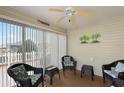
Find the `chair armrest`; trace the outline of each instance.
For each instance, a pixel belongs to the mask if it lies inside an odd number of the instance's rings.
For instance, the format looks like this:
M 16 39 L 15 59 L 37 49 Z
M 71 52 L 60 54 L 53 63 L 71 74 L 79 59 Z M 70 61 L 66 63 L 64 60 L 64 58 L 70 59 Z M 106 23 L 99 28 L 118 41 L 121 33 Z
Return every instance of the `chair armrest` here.
M 104 64 L 106 65 L 102 65 L 102 69 L 103 77 L 105 77 L 104 70 L 111 70 L 111 64 Z
M 64 61 L 61 61 L 62 65 L 63 67 L 64 65 Z
M 20 87 L 28 87 L 32 86 L 31 79 L 32 78 L 28 77 L 26 78 L 15 78 L 14 80 L 19 82 L 20 84 L 19 88 Z M 18 86 L 18 85 L 17 84 L 17 86 Z
M 43 76 L 43 68 L 34 68 L 34 74 L 42 74 Z
M 118 74 L 118 78 L 121 79 L 123 79 L 124 81 L 124 72 L 119 72 Z
M 111 70 L 111 66 L 112 68 L 111 64 L 104 64 L 106 65 L 102 65 L 102 70 Z
M 29 66 L 25 67 L 26 69 L 26 71 L 34 71 L 34 74 L 38 74 L 43 73 L 43 68 L 39 68 L 27 65 Z

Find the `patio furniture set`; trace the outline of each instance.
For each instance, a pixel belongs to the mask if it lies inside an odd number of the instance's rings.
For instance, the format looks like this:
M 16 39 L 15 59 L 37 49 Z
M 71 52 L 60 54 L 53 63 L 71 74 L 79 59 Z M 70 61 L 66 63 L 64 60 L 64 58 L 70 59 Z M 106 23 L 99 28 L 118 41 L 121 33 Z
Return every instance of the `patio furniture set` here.
M 36 87 L 40 84 L 42 84 L 42 86 L 46 86 L 44 84 L 44 79 L 43 68 L 37 68 L 27 64 L 23 63 L 17 63 L 19 64 L 15 64 L 9 67 L 7 71 L 10 77 L 12 77 L 16 83 L 16 86 L 19 87 Z M 123 86 L 124 88 L 124 60 L 120 60 L 113 62 L 110 64 L 108 64 L 102 65 L 103 80 L 104 84 L 106 79 L 107 79 L 111 80 L 113 85 L 117 87 L 121 87 Z M 73 70 L 75 75 L 76 73 L 76 67 L 77 63 L 74 59 L 73 57 L 66 55 L 67 56 L 63 56 L 62 59 L 63 74 L 65 75 L 65 71 L 68 70 Z M 54 66 L 50 66 L 45 68 L 45 75 L 49 76 L 51 86 L 53 83 L 53 79 L 54 75 L 58 74 L 60 80 L 60 75 L 59 68 Z M 86 73 L 90 74 L 91 78 L 91 80 L 94 80 L 94 70 L 92 65 L 84 65 L 86 64 L 82 65 L 81 70 L 81 78 L 82 78 L 84 73 Z M 28 75 L 27 71 L 33 71 L 34 73 L 30 75 Z

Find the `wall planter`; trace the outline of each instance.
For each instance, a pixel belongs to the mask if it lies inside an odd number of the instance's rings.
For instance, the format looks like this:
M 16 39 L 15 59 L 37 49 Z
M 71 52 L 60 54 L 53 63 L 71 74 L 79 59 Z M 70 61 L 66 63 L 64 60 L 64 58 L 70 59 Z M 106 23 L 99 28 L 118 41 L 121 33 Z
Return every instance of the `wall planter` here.
M 100 43 L 100 41 L 93 41 L 90 43 Z
M 89 36 L 85 35 L 84 35 L 80 37 L 80 42 L 85 44 L 88 43 L 89 39 L 90 40 Z
M 99 43 L 101 41 L 97 40 L 101 37 L 101 34 L 97 32 L 97 33 L 92 34 L 91 36 L 92 42 L 90 43 Z
M 101 41 L 97 40 L 101 37 L 101 34 L 97 32 L 90 35 L 91 36 L 87 35 L 82 35 L 80 38 L 80 40 L 81 44 L 94 43 L 99 43 Z
M 83 44 L 87 44 L 89 42 L 82 41 L 81 43 Z

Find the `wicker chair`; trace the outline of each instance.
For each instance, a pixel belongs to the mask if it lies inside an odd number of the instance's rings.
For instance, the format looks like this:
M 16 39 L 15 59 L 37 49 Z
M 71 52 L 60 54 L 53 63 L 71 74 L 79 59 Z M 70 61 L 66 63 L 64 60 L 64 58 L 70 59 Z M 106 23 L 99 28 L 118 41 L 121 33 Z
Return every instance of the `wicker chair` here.
M 112 81 L 112 83 L 114 79 L 118 78 L 124 80 L 124 72 L 119 72 L 117 75 L 117 77 L 114 77 L 114 74 L 113 76 L 105 72 L 105 70 L 110 71 L 111 71 L 112 66 L 114 69 L 118 63 L 118 62 L 123 63 L 124 63 L 124 60 L 118 60 L 109 64 L 106 64 L 102 65 L 102 69 L 103 77 L 103 81 L 105 84 L 105 78 L 106 78 Z
M 62 62 L 63 73 L 65 73 L 65 70 L 73 70 L 75 75 L 76 73 L 76 67 L 77 63 L 72 56 L 67 55 L 62 57 L 62 61 L 61 64 Z M 68 64 L 66 64 L 67 61 L 64 59 L 69 58 L 68 61 Z
M 9 76 L 13 78 L 16 83 L 17 87 L 37 87 L 42 81 L 42 87 L 43 85 L 43 70 L 44 69 L 40 68 L 33 67 L 27 64 L 23 63 L 17 63 L 19 64 L 15 64 L 11 66 L 7 69 L 7 74 L 8 72 Z M 33 75 L 28 75 L 27 71 L 28 72 L 29 71 L 33 71 L 34 72 Z

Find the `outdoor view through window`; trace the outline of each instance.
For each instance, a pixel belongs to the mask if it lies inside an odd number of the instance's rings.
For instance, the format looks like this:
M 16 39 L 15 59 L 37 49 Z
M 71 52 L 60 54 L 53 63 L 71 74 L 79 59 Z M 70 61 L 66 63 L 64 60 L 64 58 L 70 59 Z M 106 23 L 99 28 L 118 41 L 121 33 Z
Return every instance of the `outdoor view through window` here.
M 1 81 L 0 86 L 14 86 L 15 84 L 15 82 L 8 76 L 7 72 L 7 68 L 11 65 L 22 62 L 24 62 L 30 65 L 37 67 L 43 67 L 44 64 L 45 68 L 47 66 L 54 65 L 59 67 L 60 69 L 61 67 L 61 63 L 60 65 L 61 59 L 61 57 L 66 54 L 66 36 L 64 35 L 59 34 L 50 32 L 45 32 L 40 29 L 30 26 L 24 25 L 17 23 L 9 22 L 11 21 L 9 21 L 4 20 L 0 21 L 0 83 Z M 43 63 L 44 61 L 45 58 L 45 63 Z M 28 74 L 32 74 L 31 72 Z M 45 39 L 43 38 L 44 36 L 45 38 Z

